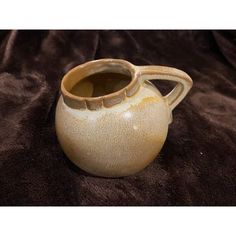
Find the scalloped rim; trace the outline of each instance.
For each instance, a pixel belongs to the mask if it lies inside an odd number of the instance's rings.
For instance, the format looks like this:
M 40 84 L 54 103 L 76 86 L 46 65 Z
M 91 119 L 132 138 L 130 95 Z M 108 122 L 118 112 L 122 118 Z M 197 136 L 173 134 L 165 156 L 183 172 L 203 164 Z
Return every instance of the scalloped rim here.
M 77 66 L 72 69 L 67 73 L 65 75 L 62 80 L 61 85 L 61 90 L 64 101 L 67 105 L 73 108 L 82 109 L 96 110 L 105 107 L 111 107 L 123 101 L 126 97 L 130 97 L 134 95 L 138 90 L 140 86 L 138 79 L 138 71 L 136 67 L 132 64 L 124 60 L 120 59 L 98 59 L 100 60 L 95 60 L 87 62 L 81 65 Z M 88 72 L 92 70 L 97 67 L 100 68 L 105 67 L 111 65 L 118 65 L 129 71 L 131 75 L 131 80 L 129 84 L 125 87 L 118 91 L 103 96 L 95 97 L 82 97 L 74 95 L 67 90 L 66 86 L 72 78 L 72 74 L 76 72 L 79 73 L 80 70 L 87 70 Z M 80 81 L 85 76 L 80 76 L 76 82 Z M 96 68 L 93 73 L 89 73 L 91 74 L 96 73 Z

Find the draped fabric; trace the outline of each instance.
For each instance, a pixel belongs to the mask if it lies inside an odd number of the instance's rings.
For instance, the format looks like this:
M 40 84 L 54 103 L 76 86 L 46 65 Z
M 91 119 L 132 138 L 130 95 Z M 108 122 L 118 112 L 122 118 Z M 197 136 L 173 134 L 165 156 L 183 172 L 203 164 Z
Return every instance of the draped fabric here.
M 79 31 L 40 31 L 0 31 L 0 205 L 128 205 L 163 205 L 236 205 L 236 31 Z M 118 179 L 96 177 L 88 174 L 74 165 L 67 159 L 59 145 L 56 137 L 54 124 L 55 108 L 60 93 L 59 89 L 61 80 L 64 74 L 76 65 L 99 58 L 119 58 L 127 60 L 137 65 L 160 65 L 176 67 L 185 71 L 193 78 L 194 85 L 190 93 L 173 112 L 173 121 L 169 128 L 168 136 L 164 146 L 157 158 L 146 169 L 135 175 Z M 169 84 L 157 81 L 152 81 L 164 94 L 172 88 Z

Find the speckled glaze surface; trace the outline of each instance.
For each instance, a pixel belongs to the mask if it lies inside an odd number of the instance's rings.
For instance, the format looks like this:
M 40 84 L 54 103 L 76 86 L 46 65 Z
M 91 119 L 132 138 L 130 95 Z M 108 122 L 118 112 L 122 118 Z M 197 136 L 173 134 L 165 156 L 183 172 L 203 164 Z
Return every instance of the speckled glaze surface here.
M 89 62 L 88 62 L 73 69 L 66 74 L 63 79 L 61 85 L 61 89 L 62 95 L 57 104 L 55 121 L 57 136 L 63 150 L 70 160 L 82 169 L 94 175 L 106 177 L 118 177 L 130 175 L 138 172 L 147 166 L 157 155 L 160 151 L 167 137 L 168 127 L 172 120 L 172 111 L 187 94 L 192 85 L 192 80 L 187 74 L 179 70 L 173 68 L 156 66 L 135 66 L 126 61 L 117 59 L 103 59 Z M 71 88 L 80 80 L 91 74 L 104 71 L 109 72 L 117 72 L 130 75 L 131 81 L 126 87 L 114 93 L 99 97 L 79 97 L 70 93 Z M 156 87 L 148 80 L 160 79 L 176 81 L 178 85 L 167 95 L 163 97 Z

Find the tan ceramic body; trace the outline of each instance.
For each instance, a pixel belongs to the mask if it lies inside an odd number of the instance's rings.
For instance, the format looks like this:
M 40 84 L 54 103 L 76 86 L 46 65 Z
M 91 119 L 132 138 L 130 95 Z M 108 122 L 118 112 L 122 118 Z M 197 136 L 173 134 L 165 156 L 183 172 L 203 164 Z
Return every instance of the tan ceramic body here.
M 168 126 L 171 121 L 171 108 L 166 100 L 151 82 L 147 81 L 141 83 L 137 91 L 131 97 L 126 97 L 119 103 L 110 107 L 101 107 L 95 110 L 85 109 L 76 109 L 67 105 L 61 95 L 57 105 L 55 122 L 58 139 L 65 153 L 71 161 L 84 170 L 95 175 L 109 177 L 117 177 L 130 175 L 140 171 L 148 165 L 157 155 L 160 151 L 166 139 L 168 130 Z

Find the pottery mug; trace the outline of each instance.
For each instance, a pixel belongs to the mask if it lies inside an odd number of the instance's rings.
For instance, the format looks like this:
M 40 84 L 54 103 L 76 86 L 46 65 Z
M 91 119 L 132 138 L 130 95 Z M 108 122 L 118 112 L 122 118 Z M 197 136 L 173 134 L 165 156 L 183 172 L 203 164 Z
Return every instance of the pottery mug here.
M 192 80 L 184 71 L 169 67 L 149 65 L 147 66 L 136 66 L 124 60 L 118 59 L 101 59 L 88 62 L 78 66 L 69 71 L 63 78 L 61 84 L 61 96 L 57 104 L 55 120 L 56 131 L 59 142 L 64 152 L 72 162 L 85 171 L 97 176 L 110 177 L 118 177 L 130 175 L 138 172 L 145 168 L 157 155 L 160 151 L 167 137 L 168 127 L 172 120 L 172 111 L 179 104 L 189 91 L 192 86 Z M 86 91 L 92 91 L 94 85 L 89 82 L 88 86 L 81 87 L 85 95 L 77 95 L 72 93 L 73 87 L 84 79 L 92 75 L 94 80 L 99 80 L 101 76 L 108 73 L 112 82 L 112 75 L 118 77 L 117 82 L 123 75 L 129 79 L 127 83 L 117 89 L 105 94 L 94 96 L 86 94 Z M 155 86 L 150 82 L 152 80 L 164 80 L 173 81 L 177 83 L 173 90 L 164 97 Z M 108 86 L 107 82 L 103 83 L 102 87 Z

